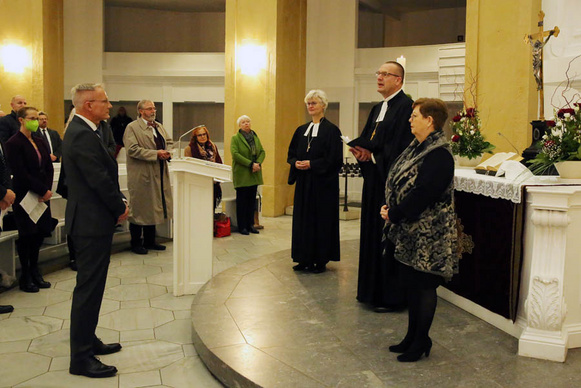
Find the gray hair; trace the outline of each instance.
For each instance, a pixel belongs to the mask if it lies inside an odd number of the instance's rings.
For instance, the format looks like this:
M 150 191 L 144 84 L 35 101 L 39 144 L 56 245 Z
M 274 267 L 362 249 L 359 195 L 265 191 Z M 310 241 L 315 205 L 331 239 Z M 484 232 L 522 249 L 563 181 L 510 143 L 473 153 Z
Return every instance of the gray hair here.
M 314 89 L 309 91 L 305 97 L 304 102 L 307 103 L 309 99 L 310 100 L 314 99 L 318 99 L 323 105 L 324 110 L 326 110 L 328 105 L 328 99 L 326 93 L 322 90 L 318 89 Z
M 251 121 L 250 117 L 246 115 L 244 115 L 240 116 L 237 120 L 237 126 L 240 127 L 240 125 L 241 121 L 246 119 L 250 121 Z
M 95 84 L 89 83 L 83 84 L 78 84 L 74 86 L 71 90 L 72 100 L 73 104 L 77 110 L 81 107 L 86 100 L 82 98 L 82 94 L 86 94 L 83 92 L 94 91 L 97 89 L 104 89 L 103 85 L 99 83 Z
M 151 100 L 143 99 L 137 103 L 137 116 L 140 117 L 141 117 L 141 115 L 139 111 L 139 110 L 144 108 L 142 107 L 148 102 L 155 103 Z

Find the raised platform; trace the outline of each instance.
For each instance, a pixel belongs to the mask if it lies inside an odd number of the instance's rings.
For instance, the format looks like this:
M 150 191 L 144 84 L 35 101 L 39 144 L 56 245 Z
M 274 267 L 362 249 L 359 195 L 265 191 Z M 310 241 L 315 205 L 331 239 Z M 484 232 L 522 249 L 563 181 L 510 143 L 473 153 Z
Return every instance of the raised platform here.
M 486 386 L 503 387 L 526 386 L 573 386 L 581 383 L 578 371 L 581 364 L 581 352 L 572 349 L 565 364 L 517 357 L 517 339 L 452 305 L 440 299 L 431 333 L 434 345 L 430 357 L 413 364 L 397 363 L 396 355 L 388 351 L 388 346 L 400 341 L 405 333 L 408 313 L 377 314 L 356 301 L 358 258 L 358 240 L 342 242 L 342 261 L 329 264 L 327 273 L 319 274 L 293 272 L 289 249 L 240 264 L 217 275 L 198 292 L 192 306 L 193 342 L 197 352 L 208 368 L 221 382 L 230 387 L 317 387 L 454 386 Z

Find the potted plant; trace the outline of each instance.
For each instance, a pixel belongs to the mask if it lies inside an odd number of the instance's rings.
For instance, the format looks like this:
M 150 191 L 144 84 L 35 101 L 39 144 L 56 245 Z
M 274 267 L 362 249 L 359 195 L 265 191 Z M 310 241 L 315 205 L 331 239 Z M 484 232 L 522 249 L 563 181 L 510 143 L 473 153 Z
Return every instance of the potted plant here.
M 555 120 L 546 122 L 548 128 L 547 132 L 542 138 L 539 143 L 540 151 L 536 157 L 529 162 L 531 164 L 530 169 L 534 174 L 539 175 L 546 171 L 554 165 L 562 178 L 581 178 L 581 135 L 581 115 L 580 102 L 570 103 L 564 108 L 559 109 L 555 113 Z
M 453 117 L 450 124 L 452 129 L 453 134 L 451 138 L 451 146 L 453 154 L 457 156 L 458 164 L 466 166 L 476 166 L 480 161 L 484 152 L 491 154 L 495 146 L 485 140 L 481 132 L 481 123 L 477 109 L 471 107 L 463 110 Z

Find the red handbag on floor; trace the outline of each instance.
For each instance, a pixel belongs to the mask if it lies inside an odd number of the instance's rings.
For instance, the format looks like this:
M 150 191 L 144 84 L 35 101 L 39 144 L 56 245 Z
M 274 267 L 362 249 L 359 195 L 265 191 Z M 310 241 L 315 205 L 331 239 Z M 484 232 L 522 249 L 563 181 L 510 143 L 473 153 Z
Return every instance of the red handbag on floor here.
M 215 217 L 214 224 L 214 237 L 219 237 L 217 238 L 229 236 L 231 235 L 231 224 L 230 219 L 223 212 Z

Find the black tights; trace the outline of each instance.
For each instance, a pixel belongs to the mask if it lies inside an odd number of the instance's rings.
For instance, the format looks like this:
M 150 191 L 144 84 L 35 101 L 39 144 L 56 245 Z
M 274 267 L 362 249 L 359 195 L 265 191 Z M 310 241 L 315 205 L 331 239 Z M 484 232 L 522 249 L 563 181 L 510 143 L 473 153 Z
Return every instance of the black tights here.
M 403 342 L 409 345 L 409 349 L 420 348 L 424 347 L 429 340 L 429 332 L 435 314 L 437 303 L 437 297 L 436 288 L 426 288 L 408 287 L 407 293 L 408 297 L 408 306 L 409 310 L 408 325 L 408 330 Z
M 39 251 L 44 238 L 39 233 L 34 235 L 20 236 L 16 242 L 17 249 L 21 266 L 21 277 L 26 279 L 30 276 L 32 272 L 38 272 L 38 267 Z

